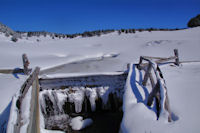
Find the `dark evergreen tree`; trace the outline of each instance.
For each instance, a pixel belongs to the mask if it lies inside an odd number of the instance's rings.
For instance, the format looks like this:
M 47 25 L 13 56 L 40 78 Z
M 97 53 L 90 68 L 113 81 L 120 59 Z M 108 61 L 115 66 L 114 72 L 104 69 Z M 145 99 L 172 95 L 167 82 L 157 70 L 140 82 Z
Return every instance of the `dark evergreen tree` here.
M 195 17 L 189 20 L 188 24 L 186 25 L 189 27 L 195 27 L 200 26 L 200 14 Z

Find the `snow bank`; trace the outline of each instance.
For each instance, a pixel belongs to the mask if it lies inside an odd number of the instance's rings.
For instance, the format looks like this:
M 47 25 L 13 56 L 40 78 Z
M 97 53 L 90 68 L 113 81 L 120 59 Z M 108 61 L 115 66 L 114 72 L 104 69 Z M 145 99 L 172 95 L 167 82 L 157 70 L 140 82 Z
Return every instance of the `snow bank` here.
M 2 112 L 7 106 L 12 99 L 13 96 L 20 90 L 21 86 L 25 81 L 27 78 L 27 76 L 23 75 L 18 75 L 18 78 L 15 77 L 15 75 L 9 74 L 0 74 L 0 113 L 2 113 Z
M 153 127 L 155 123 L 158 123 L 157 120 L 156 112 L 155 112 L 154 108 L 147 107 L 145 99 L 147 99 L 147 96 L 146 98 L 144 97 L 149 95 L 148 94 L 142 96 L 142 93 L 147 92 L 145 93 L 149 93 L 148 92 L 145 87 L 142 87 L 140 82 L 136 80 L 140 79 L 140 76 L 138 70 L 135 66 L 136 65 L 131 64 L 130 67 L 128 76 L 127 81 L 125 86 L 125 90 L 123 102 L 123 112 L 124 112 L 122 121 L 121 126 L 121 132 L 126 133 L 132 133 L 133 131 L 136 133 L 147 132 L 151 132 L 152 125 Z M 140 89 L 137 87 L 140 86 Z
M 12 101 L 11 101 L 4 111 L 3 111 L 1 115 L 0 113 L 0 125 L 1 129 L 0 127 L 0 133 L 6 133 L 8 122 L 10 114 L 11 104 L 12 106 Z
M 12 98 L 12 106 L 11 104 L 9 119 L 7 127 L 7 132 L 10 133 L 14 133 L 14 126 L 15 128 L 14 124 L 15 125 L 17 121 L 18 110 L 16 106 L 16 103 L 18 99 L 19 94 L 19 90 Z

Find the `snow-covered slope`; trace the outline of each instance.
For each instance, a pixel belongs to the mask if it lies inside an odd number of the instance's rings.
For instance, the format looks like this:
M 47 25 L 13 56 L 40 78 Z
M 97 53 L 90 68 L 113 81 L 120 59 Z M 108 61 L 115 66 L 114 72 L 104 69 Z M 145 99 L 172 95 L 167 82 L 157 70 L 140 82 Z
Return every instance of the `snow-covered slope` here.
M 199 40 L 200 31 L 200 27 L 196 28 L 176 31 L 154 31 L 150 32 L 146 31 L 142 32 L 136 32 L 136 34 L 122 34 L 120 35 L 116 32 L 98 37 L 93 37 L 83 38 L 79 37 L 72 39 L 51 39 L 48 35 L 45 39 L 45 37 L 39 37 L 40 42 L 37 42 L 37 38 L 33 37 L 26 39 L 21 39 L 15 43 L 13 42 L 2 34 L 0 34 L 0 58 L 3 58 L 5 62 L 5 55 L 7 60 L 5 63 L 0 63 L 0 68 L 14 67 L 18 67 L 22 65 L 21 61 L 21 57 L 22 53 L 27 53 L 31 63 L 31 67 L 38 66 L 43 68 L 74 61 L 87 59 L 91 58 L 99 60 L 105 55 L 114 54 L 112 53 L 119 55 L 106 63 L 111 63 L 112 68 L 107 68 L 107 71 L 125 69 L 124 64 L 130 62 L 137 62 L 139 56 L 143 55 L 158 56 L 168 56 L 172 54 L 174 48 L 178 48 L 180 52 L 180 59 L 185 60 L 200 60 L 199 51 L 200 45 L 199 47 L 200 38 Z M 98 68 L 102 71 L 106 71 L 105 69 Z
M 18 34 L 16 32 L 11 29 L 7 26 L 3 24 L 0 22 L 0 31 L 1 33 L 5 33 L 6 36 L 11 36 L 9 35 L 13 36 L 11 35 Z
M 200 60 L 200 27 L 196 28 L 174 31 L 154 31 L 150 32 L 146 31 L 142 32 L 137 32 L 134 34 L 122 34 L 120 35 L 116 32 L 98 37 L 93 37 L 83 38 L 79 37 L 72 39 L 52 39 L 49 37 L 38 37 L 40 38 L 32 37 L 27 39 L 25 38 L 20 39 L 16 42 L 12 42 L 9 37 L 5 37 L 4 33 L 0 33 L 0 69 L 9 68 L 15 68 L 22 67 L 22 61 L 21 57 L 23 53 L 27 54 L 30 61 L 30 67 L 35 68 L 33 67 L 38 66 L 48 74 L 63 73 L 85 73 L 122 71 L 126 69 L 126 64 L 131 62 L 136 63 L 141 55 L 156 56 L 167 57 L 173 54 L 173 49 L 177 48 L 179 51 L 181 61 L 190 60 Z M 177 120 L 169 124 L 159 125 L 159 124 L 154 127 L 149 126 L 145 131 L 150 132 L 159 132 L 164 130 L 172 132 L 186 132 L 193 131 L 194 133 L 198 133 L 200 129 L 197 124 L 200 119 L 199 115 L 200 107 L 198 103 L 199 85 L 198 83 L 200 78 L 200 64 L 196 63 L 192 63 L 177 67 L 166 66 L 162 68 L 164 76 L 166 80 L 169 93 L 169 97 L 172 110 Z M 0 102 L 0 113 L 8 104 L 12 96 L 19 88 L 19 84 L 20 80 L 23 81 L 23 76 L 18 79 L 11 75 L 6 75 L 0 74 L 0 84 L 0 95 L 1 93 Z M 60 65 L 52 70 L 50 67 Z M 131 121 L 135 124 L 138 122 Z M 5 94 L 9 92 L 9 96 Z M 38 43 L 37 39 L 41 40 Z M 137 131 L 142 131 L 138 129 Z

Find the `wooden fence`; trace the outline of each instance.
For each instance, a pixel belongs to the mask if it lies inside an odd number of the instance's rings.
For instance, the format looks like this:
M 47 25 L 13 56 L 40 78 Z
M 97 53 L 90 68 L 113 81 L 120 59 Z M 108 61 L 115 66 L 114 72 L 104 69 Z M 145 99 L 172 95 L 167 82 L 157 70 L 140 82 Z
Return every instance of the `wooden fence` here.
M 31 73 L 32 69 L 28 68 L 29 64 L 30 64 L 28 58 L 26 54 L 23 54 L 22 56 L 23 66 L 23 70 L 22 68 L 10 69 L 0 69 L 0 73 L 7 74 L 11 74 L 22 73 L 26 75 L 29 75 Z
M 164 111 L 167 111 L 169 115 L 168 114 L 168 119 L 169 123 L 172 119 L 171 116 L 171 112 L 170 108 L 168 95 L 167 92 L 167 88 L 162 74 L 158 65 L 161 63 L 166 63 L 166 62 L 171 60 L 175 60 L 174 64 L 178 65 L 179 67 L 180 61 L 179 63 L 178 50 L 176 49 L 175 48 L 174 53 L 175 55 L 168 58 L 157 57 L 141 56 L 140 59 L 139 63 L 138 68 L 144 70 L 145 72 L 144 78 L 142 83 L 144 87 L 145 86 L 146 86 L 148 79 L 150 79 L 151 87 L 152 85 L 152 90 L 148 97 L 147 105 L 150 106 L 152 105 L 154 97 L 156 99 L 157 107 L 157 114 L 158 118 Z M 153 76 L 152 69 L 155 75 L 154 77 Z M 145 61 L 148 63 L 143 63 L 143 61 Z M 154 78 L 155 76 L 156 80 L 154 80 Z
M 29 118 L 30 118 L 26 133 L 38 133 L 40 132 L 39 127 L 39 99 L 39 82 L 38 77 L 40 70 L 39 66 L 38 68 L 37 66 L 31 75 L 31 73 L 32 69 L 28 68 L 29 64 L 30 64 L 28 58 L 26 54 L 23 54 L 22 56 L 23 66 L 23 70 L 22 68 L 10 69 L 0 69 L 0 73 L 5 74 L 15 74 L 22 73 L 29 76 L 22 86 L 21 87 L 19 96 L 17 100 L 16 99 L 16 104 L 12 104 L 12 108 L 14 106 L 16 106 L 17 110 L 17 121 L 15 122 L 9 122 L 7 123 L 12 123 L 9 125 L 7 125 L 7 130 L 6 132 L 16 133 L 20 133 L 20 129 L 23 124 L 22 121 L 22 109 L 21 105 L 27 93 L 31 86 L 32 86 L 31 98 L 30 103 L 30 111 Z M 14 126 L 12 124 L 15 123 Z M 13 98 L 12 101 L 13 103 Z M 9 117 L 11 117 L 10 115 Z M 10 120 L 12 121 L 12 119 Z M 9 128 L 11 129 L 8 129 Z

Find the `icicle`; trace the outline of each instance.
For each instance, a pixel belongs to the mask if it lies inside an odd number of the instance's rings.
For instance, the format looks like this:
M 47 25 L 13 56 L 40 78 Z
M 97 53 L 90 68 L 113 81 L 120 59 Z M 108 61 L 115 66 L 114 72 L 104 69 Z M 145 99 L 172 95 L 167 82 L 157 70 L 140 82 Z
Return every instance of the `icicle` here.
M 41 93 L 39 97 L 40 99 L 40 106 L 42 110 L 45 115 L 47 114 L 46 109 L 46 105 L 45 100 L 43 95 L 45 94 L 43 93 Z
M 59 109 L 61 114 L 63 114 L 64 113 L 63 106 L 67 98 L 67 94 L 63 91 L 57 91 L 57 95 L 58 103 L 57 102 L 58 106 Z
M 89 99 L 91 106 L 91 110 L 94 111 L 96 110 L 96 103 L 95 102 L 98 97 L 97 93 L 96 88 L 86 88 L 86 95 Z
M 98 94 L 102 100 L 103 104 L 102 105 L 103 107 L 101 108 L 105 109 L 109 108 L 107 107 L 108 99 L 110 91 L 109 87 L 107 86 L 103 87 L 101 87 L 97 88 L 97 90 Z
M 85 94 L 84 96 L 84 90 L 80 88 L 75 87 L 71 89 L 75 91 L 74 93 L 70 93 L 69 96 L 69 100 L 70 102 L 75 104 L 75 109 L 76 113 L 80 113 L 82 110 L 82 106 L 84 99 Z

